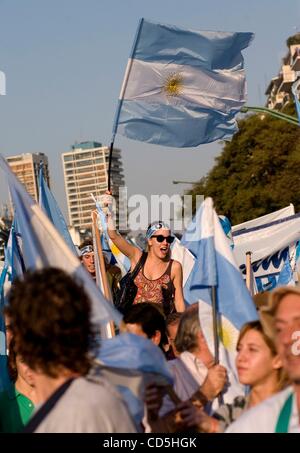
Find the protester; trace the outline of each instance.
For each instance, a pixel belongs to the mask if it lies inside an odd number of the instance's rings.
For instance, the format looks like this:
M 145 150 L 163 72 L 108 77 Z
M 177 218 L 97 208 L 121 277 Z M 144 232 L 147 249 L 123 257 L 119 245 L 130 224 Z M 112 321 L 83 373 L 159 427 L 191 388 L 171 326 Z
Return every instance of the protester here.
M 201 406 L 209 401 L 213 401 L 222 391 L 225 386 L 227 378 L 227 373 L 225 368 L 220 365 L 215 365 L 213 355 L 209 349 L 200 325 L 198 309 L 198 304 L 191 306 L 183 313 L 179 323 L 177 334 L 175 340 L 175 345 L 176 349 L 180 355 L 174 360 L 168 362 L 170 370 L 174 378 L 174 390 L 181 401 L 192 400 Z M 175 406 L 169 398 L 165 398 L 163 406 L 161 410 L 161 415 L 171 410 Z
M 169 226 L 160 220 L 149 225 L 146 233 L 146 237 L 148 245 L 148 251 L 144 257 L 145 261 L 142 265 L 134 281 L 137 288 L 137 293 L 133 301 L 133 304 L 147 301 L 159 304 L 166 315 L 174 311 L 183 312 L 185 308 L 182 286 L 182 268 L 180 263 L 170 258 L 170 246 L 175 237 L 171 235 Z M 118 232 L 115 227 L 111 211 L 112 201 L 112 196 L 108 194 L 103 197 L 101 202 L 102 206 L 108 206 L 107 220 L 108 232 L 110 238 L 120 251 L 130 259 L 132 272 L 139 263 L 140 265 L 143 254 L 141 250 L 124 239 Z
M 166 330 L 165 319 L 163 315 L 159 310 L 155 304 L 144 302 L 133 306 L 129 310 L 124 316 L 123 320 L 126 325 L 126 329 L 128 332 L 148 338 L 164 352 L 168 342 L 166 334 Z
M 80 255 L 80 259 L 83 265 L 89 273 L 94 280 L 96 279 L 96 273 L 94 257 L 94 253 L 93 242 L 88 239 L 81 243 L 79 247 Z
M 275 335 L 275 342 L 277 351 L 282 361 L 283 366 L 287 373 L 292 385 L 244 413 L 237 421 L 230 425 L 226 432 L 233 433 L 263 433 L 286 432 L 300 432 L 300 346 L 299 342 L 300 332 L 300 289 L 290 286 L 277 288 L 270 296 L 268 306 L 262 309 L 262 322 L 266 332 L 269 331 L 269 336 Z M 272 329 L 268 328 L 271 323 Z M 265 320 L 269 320 L 268 324 Z
M 135 428 L 121 397 L 114 387 L 104 378 L 92 371 L 92 364 L 99 348 L 99 335 L 91 322 L 91 304 L 81 284 L 61 270 L 53 268 L 49 268 L 26 273 L 22 280 L 18 279 L 14 281 L 8 297 L 9 304 L 6 310 L 9 315 L 17 352 L 31 369 L 38 401 L 41 406 L 35 413 L 26 427 L 25 432 L 56 433 L 98 433 L 135 432 Z
M 32 373 L 28 366 L 23 361 L 22 357 L 16 353 L 14 339 L 11 339 L 9 344 L 8 367 L 9 376 L 12 382 L 11 386 L 7 390 L 0 393 L 0 433 L 15 433 L 20 432 L 28 421 L 34 409 L 34 405 L 37 401 L 35 391 Z
M 210 432 L 223 432 L 229 424 L 236 420 L 245 411 L 257 405 L 277 392 L 282 390 L 287 384 L 287 376 L 282 366 L 282 362 L 277 353 L 273 339 L 268 336 L 264 331 L 260 321 L 254 321 L 244 325 L 240 333 L 237 345 L 237 350 L 236 365 L 240 383 L 249 386 L 250 390 L 247 396 L 242 395 L 235 398 L 232 404 L 225 404 L 210 417 L 202 411 L 197 414 L 198 418 L 198 425 L 201 431 Z

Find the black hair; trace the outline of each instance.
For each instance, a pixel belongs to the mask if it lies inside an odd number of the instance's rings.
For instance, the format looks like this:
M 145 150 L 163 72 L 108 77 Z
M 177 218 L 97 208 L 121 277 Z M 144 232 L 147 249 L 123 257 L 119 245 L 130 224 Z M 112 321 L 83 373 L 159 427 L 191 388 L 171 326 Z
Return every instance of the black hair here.
M 156 305 L 156 304 L 149 302 L 142 302 L 132 306 L 125 314 L 123 320 L 127 324 L 139 324 L 146 335 L 150 339 L 154 336 L 157 329 L 161 334 L 161 340 L 159 346 L 162 350 L 164 345 L 168 344 L 166 333 L 165 317 Z

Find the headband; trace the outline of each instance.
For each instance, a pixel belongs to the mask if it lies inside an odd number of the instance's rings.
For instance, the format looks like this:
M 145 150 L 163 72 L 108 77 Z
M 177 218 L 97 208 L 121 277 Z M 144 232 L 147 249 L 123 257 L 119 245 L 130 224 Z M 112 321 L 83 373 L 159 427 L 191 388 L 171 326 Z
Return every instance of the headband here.
M 170 230 L 170 229 L 169 225 L 164 222 L 160 221 L 158 222 L 156 222 L 150 225 L 146 233 L 146 239 L 150 239 L 155 232 L 160 229 L 166 229 Z
M 88 246 L 84 246 L 80 251 L 80 256 L 84 256 L 85 254 L 90 253 L 94 251 L 93 248 L 93 246 L 91 245 L 86 245 Z

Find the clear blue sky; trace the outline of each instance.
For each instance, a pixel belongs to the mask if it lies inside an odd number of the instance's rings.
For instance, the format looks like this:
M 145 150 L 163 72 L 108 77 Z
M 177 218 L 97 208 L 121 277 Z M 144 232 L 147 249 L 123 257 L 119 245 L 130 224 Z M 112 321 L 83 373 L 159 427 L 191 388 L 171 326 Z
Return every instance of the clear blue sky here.
M 285 42 L 287 37 L 300 30 L 300 0 L 186 0 L 181 2 L 174 0 L 0 0 L 0 70 L 5 72 L 7 81 L 7 96 L 0 96 L 0 152 L 6 156 L 27 152 L 45 152 L 49 158 L 53 192 L 65 213 L 66 203 L 60 154 L 68 150 L 75 141 L 96 140 L 109 145 L 116 105 L 128 57 L 138 22 L 141 17 L 189 28 L 202 30 L 251 31 L 255 33 L 255 38 L 250 47 L 244 51 L 248 88 L 248 105 L 263 105 L 265 101 L 264 91 L 270 79 L 277 74 L 281 60 L 287 50 Z M 171 184 L 174 179 L 197 180 L 210 169 L 221 148 L 218 143 L 187 149 L 164 148 L 133 141 L 118 136 L 114 145 L 122 149 L 126 182 L 129 194 L 140 193 L 147 195 L 165 193 L 170 194 L 182 191 L 184 187 Z M 5 198 L 3 174 L 0 170 L 0 200 Z

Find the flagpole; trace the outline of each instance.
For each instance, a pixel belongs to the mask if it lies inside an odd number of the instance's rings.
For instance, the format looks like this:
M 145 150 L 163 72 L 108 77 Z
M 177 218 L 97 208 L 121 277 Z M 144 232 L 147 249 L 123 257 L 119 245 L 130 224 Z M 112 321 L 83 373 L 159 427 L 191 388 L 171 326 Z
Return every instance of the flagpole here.
M 111 174 L 112 156 L 113 152 L 114 138 L 111 142 L 110 147 L 109 157 L 108 170 L 108 191 L 111 192 Z
M 212 303 L 213 325 L 214 347 L 214 351 L 215 365 L 219 365 L 219 339 L 218 318 L 217 305 L 216 286 L 212 286 L 211 288 L 212 292 Z M 224 405 L 223 395 L 220 393 L 218 396 L 218 401 L 220 407 L 223 403 Z
M 103 292 L 105 297 L 108 301 L 112 303 L 112 298 L 110 288 L 108 282 L 103 253 L 101 243 L 101 239 L 99 230 L 97 224 L 97 211 L 93 210 L 92 213 L 93 232 L 95 239 L 96 243 L 97 255 L 103 287 Z M 115 331 L 113 322 L 109 323 L 111 334 L 113 336 L 115 336 Z
M 215 364 L 219 364 L 219 345 L 218 324 L 217 310 L 216 291 L 216 286 L 212 286 L 211 288 L 212 292 L 212 306 L 213 322 L 213 326 L 214 346 L 214 350 Z
M 251 251 L 247 251 L 249 252 L 246 252 L 246 284 L 247 288 L 252 295 L 251 288 L 251 256 L 252 252 Z
M 108 191 L 111 191 L 111 169 L 112 157 L 114 141 L 118 126 L 118 122 L 123 101 L 125 92 L 127 85 L 135 54 L 138 41 L 141 31 L 144 20 L 145 19 L 141 18 L 139 23 L 137 31 L 135 36 L 133 45 L 126 69 L 125 74 L 122 85 L 117 108 L 114 120 L 112 136 L 110 147 L 109 161 L 108 170 Z

